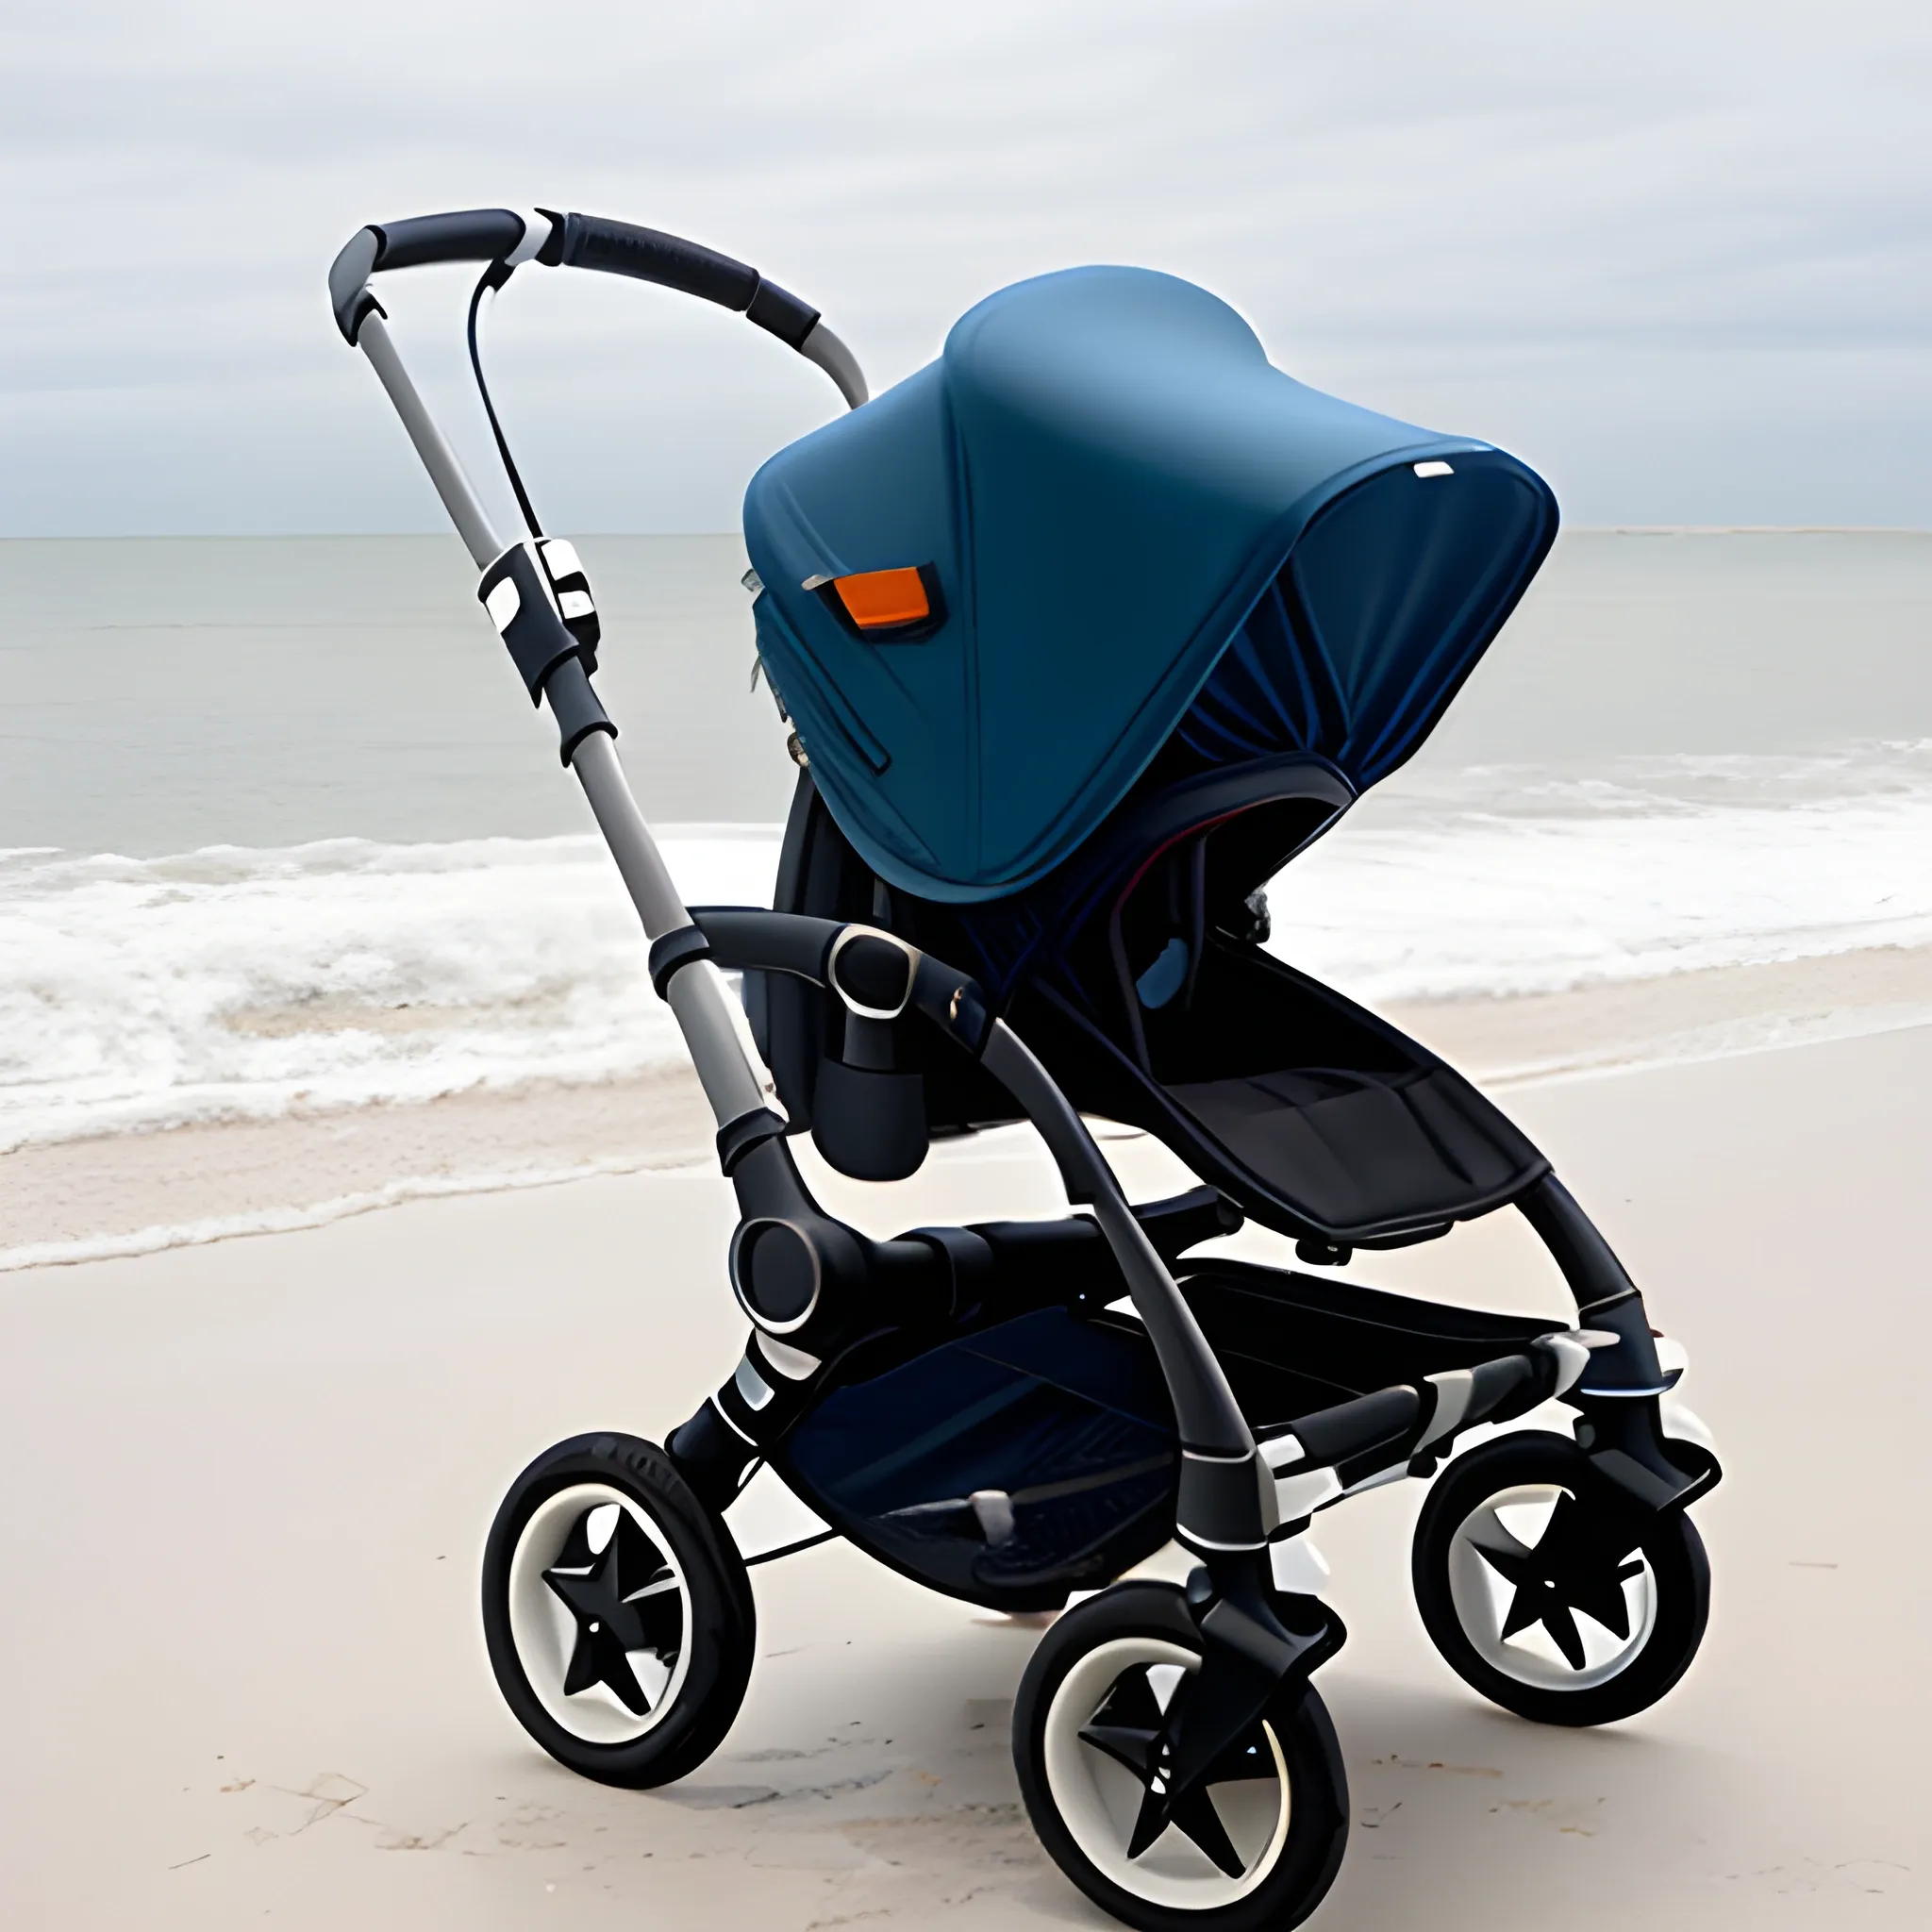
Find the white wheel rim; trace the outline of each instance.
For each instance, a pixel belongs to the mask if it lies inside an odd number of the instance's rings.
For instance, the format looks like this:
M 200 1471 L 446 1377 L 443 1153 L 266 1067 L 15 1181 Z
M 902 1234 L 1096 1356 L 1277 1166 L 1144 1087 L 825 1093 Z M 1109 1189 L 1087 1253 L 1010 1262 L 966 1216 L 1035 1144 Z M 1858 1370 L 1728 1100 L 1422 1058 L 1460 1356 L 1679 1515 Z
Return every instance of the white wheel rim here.
M 533 1694 L 551 1718 L 575 1738 L 591 1744 L 622 1746 L 652 1731 L 675 1703 L 689 1670 L 691 1612 L 689 1584 L 667 1535 L 636 1499 L 611 1486 L 588 1482 L 561 1490 L 538 1506 L 523 1528 L 510 1561 L 508 1594 L 508 1622 L 519 1665 Z M 588 1541 L 593 1553 L 606 1551 L 623 1512 L 660 1552 L 666 1573 L 637 1596 L 676 1592 L 680 1641 L 669 1664 L 655 1649 L 625 1654 L 649 1709 L 636 1713 L 604 1682 L 567 1693 L 564 1687 L 580 1637 L 578 1622 L 545 1575 L 556 1567 L 576 1524 L 588 1517 Z
M 1658 1591 L 1653 1565 L 1634 1541 L 1623 1563 L 1635 1569 L 1620 1585 L 1628 1634 L 1622 1636 L 1584 1609 L 1573 1609 L 1571 1622 L 1585 1653 L 1581 1669 L 1566 1657 L 1543 1622 L 1507 1635 L 1502 1634 L 1518 1591 L 1485 1555 L 1485 1551 L 1533 1553 L 1559 1502 L 1573 1493 L 1555 1484 L 1528 1484 L 1499 1491 L 1474 1507 L 1455 1529 L 1448 1554 L 1448 1582 L 1453 1606 L 1465 1637 L 1486 1663 L 1511 1680 L 1539 1689 L 1575 1692 L 1602 1685 L 1624 1672 L 1643 1651 L 1656 1626 Z
M 1135 1774 L 1080 1737 L 1127 1671 L 1151 1665 L 1150 1680 L 1163 1709 L 1180 1680 L 1199 1668 L 1200 1657 L 1180 1645 L 1151 1638 L 1130 1637 L 1101 1644 L 1079 1659 L 1064 1676 L 1049 1706 L 1044 1727 L 1044 1775 L 1055 1807 L 1080 1852 L 1105 1879 L 1146 1903 L 1181 1910 L 1205 1911 L 1227 1906 L 1252 1893 L 1277 1865 L 1290 1830 L 1291 1784 L 1280 1742 L 1266 1720 L 1259 1726 L 1273 1760 L 1274 1776 L 1216 1784 L 1210 1801 L 1245 1867 L 1238 1878 L 1224 1872 L 1173 1824 L 1139 1858 L 1128 1860 L 1126 1849 L 1144 1790 Z

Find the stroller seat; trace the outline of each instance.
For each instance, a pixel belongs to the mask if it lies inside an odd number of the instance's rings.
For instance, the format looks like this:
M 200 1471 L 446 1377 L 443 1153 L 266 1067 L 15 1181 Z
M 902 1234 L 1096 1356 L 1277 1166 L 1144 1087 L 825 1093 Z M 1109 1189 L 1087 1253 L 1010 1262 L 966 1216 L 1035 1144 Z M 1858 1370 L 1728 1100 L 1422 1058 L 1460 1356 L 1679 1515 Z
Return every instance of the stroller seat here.
M 1176 1086 L 1167 1095 L 1208 1135 L 1276 1194 L 1294 1200 L 1331 1229 L 1362 1230 L 1421 1215 L 1434 1217 L 1444 1228 L 1475 1201 L 1512 1188 L 1522 1165 L 1458 1100 L 1468 1086 L 1447 1071 L 1386 1075 L 1341 1070 L 1297 1069 L 1269 1074 Z
M 1136 1013 L 1110 1038 L 1105 1011 L 1081 1011 L 1065 989 L 1041 983 L 1024 1005 L 1026 1023 L 1089 1110 L 1143 1127 L 1168 1142 L 1194 1170 L 1265 1224 L 1340 1244 L 1383 1247 L 1426 1238 L 1514 1199 L 1548 1171 L 1535 1146 L 1462 1076 L 1385 1022 L 1266 952 L 1254 939 L 1210 930 L 1205 937 L 1188 1007 Z
M 1258 889 L 1341 811 L 1347 794 L 1334 775 L 1305 759 L 1278 759 L 1131 798 L 1092 851 L 1024 893 L 971 907 L 941 906 L 886 887 L 850 844 L 802 772 L 780 866 L 775 905 L 812 916 L 870 921 L 941 957 L 969 959 L 1082 1111 L 1146 1129 L 1264 1225 L 1339 1245 L 1378 1247 L 1427 1239 L 1519 1197 L 1549 1171 L 1537 1148 L 1462 1076 L 1386 1022 L 1264 949 L 1270 920 Z M 818 1080 L 842 1045 L 840 1019 L 826 996 L 796 979 L 747 987 L 753 1026 L 796 1129 L 812 1128 L 834 1164 L 845 1165 L 831 1119 L 814 1121 Z M 925 1129 L 956 1133 L 1013 1119 L 1008 1099 L 954 1056 L 928 1052 L 892 1077 L 920 1079 Z M 923 1140 L 867 1178 L 910 1173 L 924 1149 Z

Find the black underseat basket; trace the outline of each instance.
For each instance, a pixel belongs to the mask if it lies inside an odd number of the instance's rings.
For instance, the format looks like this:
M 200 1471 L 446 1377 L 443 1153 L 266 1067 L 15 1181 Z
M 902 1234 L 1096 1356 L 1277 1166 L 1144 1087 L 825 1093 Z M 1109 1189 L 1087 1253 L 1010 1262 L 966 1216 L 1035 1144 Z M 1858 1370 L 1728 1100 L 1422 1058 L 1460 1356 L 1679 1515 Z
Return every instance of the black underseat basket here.
M 1216 1258 L 1181 1266 L 1180 1286 L 1253 1427 L 1261 1432 L 1282 1428 L 1297 1417 L 1364 1393 L 1522 1351 L 1535 1338 L 1565 1327 L 1561 1321 L 1474 1310 L 1367 1289 L 1347 1281 Z
M 943 907 L 889 889 L 858 858 L 803 774 L 787 832 L 774 904 L 778 909 L 876 924 L 975 974 L 1081 1111 L 1147 1129 L 1256 1219 L 1284 1232 L 1346 1246 L 1391 1246 L 1429 1238 L 1518 1198 L 1549 1171 L 1540 1152 L 1458 1074 L 1398 1030 L 1263 949 L 1268 919 L 1256 889 L 1339 815 L 1345 800 L 1307 760 L 1284 759 L 1147 788 L 1084 856 L 1025 894 L 991 904 Z M 747 1008 L 795 1129 L 815 1125 L 824 1067 L 841 1055 L 843 1016 L 820 990 L 778 976 L 748 975 Z M 944 1135 L 1015 1118 L 1005 1091 L 929 1029 L 903 1027 L 895 1066 L 921 1078 L 926 1131 Z M 868 1146 L 869 1178 L 911 1172 L 924 1154 L 924 1140 L 885 1162 Z M 839 1121 L 828 1121 L 821 1150 L 841 1166 Z
M 1057 1608 L 1071 1591 L 1100 1588 L 1161 1547 L 1173 1534 L 1178 1458 L 1171 1401 L 1146 1332 L 1129 1316 L 1051 1307 L 1006 1320 L 832 1386 L 772 1456 L 780 1475 L 830 1526 L 894 1569 L 958 1598 L 1010 1611 Z M 1179 1284 L 1252 1426 L 1262 1435 L 1352 1396 L 1515 1352 L 1561 1323 L 1465 1310 L 1297 1273 L 1216 1260 L 1183 1268 Z
M 774 1459 L 791 1487 L 834 1527 L 895 1568 L 956 1597 L 1010 1610 L 1056 1608 L 1071 1591 L 1099 1588 L 1163 1545 L 1172 1535 L 1178 1454 L 1168 1396 L 1151 1348 L 1137 1325 L 1048 1307 L 943 1344 L 872 1377 L 834 1389 L 817 1404 Z

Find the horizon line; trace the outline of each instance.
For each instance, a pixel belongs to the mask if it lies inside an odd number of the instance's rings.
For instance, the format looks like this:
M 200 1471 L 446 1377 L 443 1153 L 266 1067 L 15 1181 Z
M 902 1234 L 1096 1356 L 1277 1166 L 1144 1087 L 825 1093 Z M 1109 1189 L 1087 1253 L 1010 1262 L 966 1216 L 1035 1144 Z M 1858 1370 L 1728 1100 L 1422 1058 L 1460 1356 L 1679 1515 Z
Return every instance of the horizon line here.
M 420 541 L 434 538 L 460 541 L 453 528 L 400 530 L 162 531 L 0 533 L 0 543 L 119 541 L 185 542 Z M 1702 524 L 1565 524 L 1560 535 L 1598 534 L 1641 536 L 1820 535 L 1932 536 L 1932 525 L 1816 523 L 1788 524 L 1711 523 Z M 724 538 L 742 541 L 741 529 L 699 530 L 599 529 L 578 527 L 572 534 L 587 540 L 621 537 L 695 541 Z

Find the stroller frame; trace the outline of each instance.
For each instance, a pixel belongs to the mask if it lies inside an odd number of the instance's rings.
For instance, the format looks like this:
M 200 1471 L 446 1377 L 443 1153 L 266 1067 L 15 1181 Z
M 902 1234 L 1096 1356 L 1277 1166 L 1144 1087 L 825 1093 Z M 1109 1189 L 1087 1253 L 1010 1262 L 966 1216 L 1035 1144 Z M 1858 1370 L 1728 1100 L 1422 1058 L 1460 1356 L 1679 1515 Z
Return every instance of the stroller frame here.
M 541 533 L 484 389 L 483 398 L 524 525 L 508 536 L 496 526 L 405 369 L 370 283 L 374 275 L 425 263 L 481 263 L 469 339 L 475 360 L 479 306 L 524 263 L 596 268 L 685 291 L 739 311 L 824 371 L 855 409 L 868 398 L 858 362 L 815 311 L 747 267 L 677 238 L 578 214 L 484 209 L 371 225 L 351 238 L 328 276 L 336 324 L 375 370 L 481 575 L 478 593 L 537 706 L 545 705 L 648 939 L 652 983 L 675 1014 L 717 1124 L 717 1156 L 739 1203 L 727 1275 L 752 1330 L 735 1372 L 636 1467 L 675 1502 L 640 1520 L 669 1549 L 680 1508 L 689 1533 L 674 1553 L 688 1628 L 674 1642 L 679 1658 L 695 1650 L 705 1614 L 691 1553 L 705 1541 L 734 1590 L 743 1566 L 718 1517 L 763 1460 L 841 1535 L 892 1568 L 948 1592 L 1008 1610 L 1058 1607 L 1072 1591 L 1098 1590 L 1171 1537 L 1197 1560 L 1181 1610 L 1154 1605 L 1200 1661 L 1189 1696 L 1174 1699 L 1133 1767 L 1142 1791 L 1133 1842 L 1110 1868 L 1062 1818 L 1017 1733 L 1023 1788 L 1050 1851 L 1100 1904 L 1138 1925 L 1291 1924 L 1318 1903 L 1339 1861 L 1347 1819 L 1331 1734 L 1320 1719 L 1334 1790 L 1298 1801 L 1317 1832 L 1289 1890 L 1233 1873 L 1234 1891 L 1138 1890 L 1134 1872 L 1159 1833 L 1188 1814 L 1258 1724 L 1292 1761 L 1295 1713 L 1320 1707 L 1307 1680 L 1345 1637 L 1290 1554 L 1315 1513 L 1369 1486 L 1435 1470 L 1478 1424 L 1505 1423 L 1558 1395 L 1576 1412 L 1577 1477 L 1634 1548 L 1718 1479 L 1716 1458 L 1667 1422 L 1661 1407 L 1683 1370 L 1664 1365 L 1638 1288 L 1572 1195 L 1547 1172 L 1515 1202 L 1559 1268 L 1576 1305 L 1575 1326 L 1465 1312 L 1309 1274 L 1189 1255 L 1241 1224 L 1241 1211 L 1210 1187 L 1150 1205 L 1131 1206 L 1079 1114 L 974 978 L 876 925 L 752 908 L 690 908 L 681 901 L 626 779 L 592 683 L 600 629 L 590 586 L 572 546 Z M 1078 1333 L 1153 1376 L 1165 1445 L 1128 1472 L 1140 1504 L 1062 1559 L 1007 1576 L 975 1569 L 979 1552 L 1012 1541 L 1024 1486 L 869 1513 L 832 1492 L 794 1453 L 803 1430 L 834 1394 L 925 1360 L 943 1348 L 1044 1320 L 1044 1345 Z M 837 1220 L 816 1202 L 787 1146 L 788 1120 L 724 973 L 789 975 L 834 997 L 843 1008 L 846 1061 L 890 1067 L 893 1033 L 925 1025 L 1000 1085 L 1051 1154 L 1074 1212 L 1058 1221 L 920 1229 L 879 1241 Z M 517 1713 L 548 1750 L 593 1776 L 640 1785 L 683 1774 L 723 1738 L 743 1686 L 716 1690 L 723 1711 L 608 1749 L 554 1723 L 562 1694 L 522 1694 L 514 1634 L 491 1625 L 491 1653 Z M 570 1544 L 545 1573 L 557 1592 L 593 1567 L 594 1549 Z M 515 1557 L 501 1518 L 486 1560 L 486 1607 Z M 922 1508 L 946 1514 L 944 1536 L 900 1534 Z M 1102 1601 L 1140 1602 L 1127 1585 L 1062 1618 L 1055 1643 Z M 577 1481 L 601 1437 L 565 1445 Z M 1049 1723 L 1023 1693 L 1020 1729 Z M 607 1615 L 631 1611 L 645 1593 L 608 1600 Z M 1304 1259 L 1341 1258 L 1305 1240 Z

